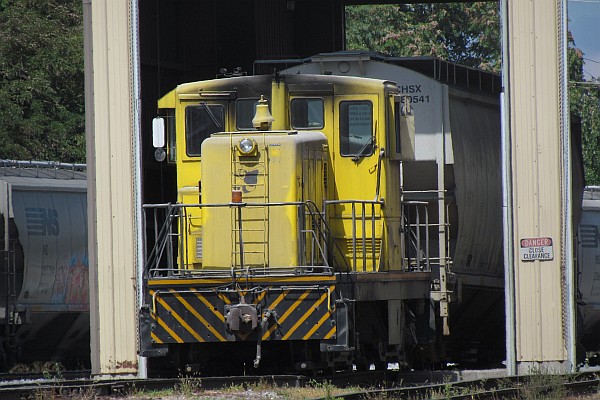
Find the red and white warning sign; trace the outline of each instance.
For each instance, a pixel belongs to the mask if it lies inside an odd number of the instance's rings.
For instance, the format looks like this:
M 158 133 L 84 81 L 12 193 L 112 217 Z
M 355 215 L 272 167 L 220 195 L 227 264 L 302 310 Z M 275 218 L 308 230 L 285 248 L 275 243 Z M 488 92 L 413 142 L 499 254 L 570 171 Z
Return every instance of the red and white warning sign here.
M 539 260 L 543 261 L 552 260 L 554 256 L 553 249 L 552 239 L 548 237 L 543 237 L 541 238 L 526 238 L 520 240 L 520 256 L 522 261 L 530 261 Z

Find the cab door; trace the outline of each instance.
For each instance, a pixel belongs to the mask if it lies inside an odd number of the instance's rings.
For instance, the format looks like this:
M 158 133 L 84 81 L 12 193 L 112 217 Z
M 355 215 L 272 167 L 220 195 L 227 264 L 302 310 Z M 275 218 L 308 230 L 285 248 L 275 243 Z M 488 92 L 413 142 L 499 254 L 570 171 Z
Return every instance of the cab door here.
M 328 206 L 327 213 L 337 243 L 344 253 L 346 260 L 336 260 L 343 265 L 347 265 L 354 271 L 375 271 L 379 264 L 382 235 L 381 205 L 371 204 L 376 197 L 378 186 L 379 150 L 382 146 L 381 142 L 384 137 L 385 121 L 380 114 L 378 95 L 362 94 L 360 95 L 342 95 L 334 97 L 335 114 L 332 152 L 333 172 L 335 179 L 333 198 L 341 202 Z

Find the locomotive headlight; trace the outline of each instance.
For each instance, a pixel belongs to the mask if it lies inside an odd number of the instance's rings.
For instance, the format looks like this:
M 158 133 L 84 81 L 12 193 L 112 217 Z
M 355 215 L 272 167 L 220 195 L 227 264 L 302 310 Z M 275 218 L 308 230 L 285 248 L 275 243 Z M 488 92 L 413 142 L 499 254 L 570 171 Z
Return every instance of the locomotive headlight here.
M 256 144 L 252 139 L 248 138 L 243 138 L 238 144 L 238 148 L 241 154 L 246 156 L 255 155 L 257 150 L 257 148 Z

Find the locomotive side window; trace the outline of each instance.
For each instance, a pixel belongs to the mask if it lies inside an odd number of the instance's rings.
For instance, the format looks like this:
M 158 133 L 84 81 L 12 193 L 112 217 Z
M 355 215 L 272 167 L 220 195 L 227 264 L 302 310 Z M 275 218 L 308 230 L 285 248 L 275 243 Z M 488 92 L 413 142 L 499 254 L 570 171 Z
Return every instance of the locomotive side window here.
M 201 143 L 213 133 L 219 132 L 224 130 L 224 109 L 223 105 L 202 103 L 199 105 L 188 106 L 185 111 L 186 125 L 186 154 L 189 156 L 200 156 L 201 148 Z
M 252 130 L 254 129 L 252 121 L 255 115 L 256 110 L 256 106 L 258 103 L 259 98 L 252 98 L 250 99 L 238 99 L 236 102 L 236 126 L 237 130 Z
M 340 128 L 339 132 L 340 136 L 340 151 L 342 156 L 370 156 L 373 152 L 373 107 L 371 101 L 344 101 L 340 102 L 340 119 L 339 124 Z
M 317 98 L 296 98 L 291 100 L 290 108 L 291 112 L 291 124 L 293 129 L 320 129 L 324 127 L 324 106 L 323 99 Z
M 166 146 L 167 148 L 167 161 L 171 163 L 176 162 L 176 130 L 175 109 L 168 108 L 170 109 L 158 109 L 158 115 L 164 119 L 165 123 Z

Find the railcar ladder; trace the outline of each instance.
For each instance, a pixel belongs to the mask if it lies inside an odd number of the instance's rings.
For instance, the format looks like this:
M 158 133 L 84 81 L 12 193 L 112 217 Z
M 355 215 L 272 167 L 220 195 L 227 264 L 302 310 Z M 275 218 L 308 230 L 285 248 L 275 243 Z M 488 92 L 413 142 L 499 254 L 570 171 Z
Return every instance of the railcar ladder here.
M 253 266 L 258 267 L 267 267 L 269 263 L 269 210 L 267 206 L 259 206 L 241 207 L 232 207 L 231 213 L 232 229 L 232 265 L 239 267 Z M 267 203 L 269 199 L 269 193 L 268 148 L 265 142 L 265 135 L 262 134 L 262 143 L 258 145 L 258 156 L 245 159 L 238 156 L 232 137 L 231 156 L 232 173 L 231 182 L 232 190 L 242 190 L 242 203 Z

